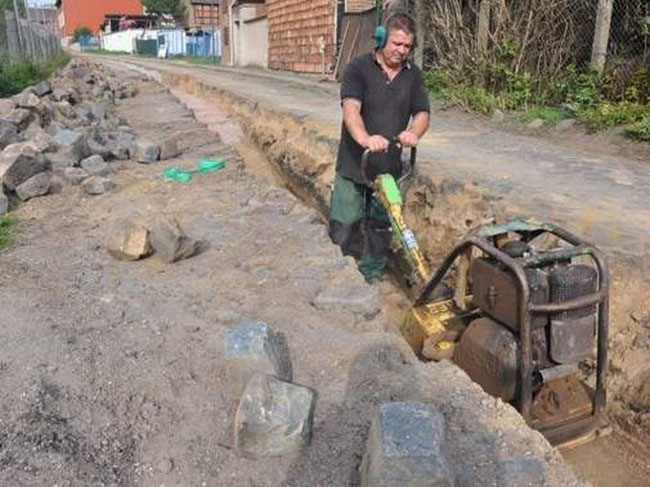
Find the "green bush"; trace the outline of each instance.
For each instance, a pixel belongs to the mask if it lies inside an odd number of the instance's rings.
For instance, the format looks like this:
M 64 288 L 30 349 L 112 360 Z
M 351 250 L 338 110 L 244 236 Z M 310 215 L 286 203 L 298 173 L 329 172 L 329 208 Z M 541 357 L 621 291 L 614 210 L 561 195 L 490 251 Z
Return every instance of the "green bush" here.
M 73 33 L 73 38 L 75 42 L 79 42 L 82 37 L 92 37 L 92 32 L 90 28 L 83 26 L 79 26 L 81 27 L 76 28 L 74 32 Z
M 65 65 L 69 60 L 69 56 L 62 54 L 46 63 L 40 64 L 29 61 L 23 61 L 15 63 L 9 63 L 7 62 L 0 64 L 0 97 L 8 97 L 20 92 L 30 85 L 36 84 L 50 76 L 55 70 Z
M 650 142 L 650 110 L 641 120 L 634 124 L 626 130 L 626 134 L 632 138 L 641 141 Z
M 589 129 L 594 131 L 621 125 L 626 125 L 635 123 L 641 120 L 647 112 L 648 107 L 635 103 L 624 101 L 619 103 L 611 102 L 603 102 L 595 105 L 579 108 L 576 112 L 577 118 L 585 124 Z
M 497 109 L 523 112 L 516 118 L 526 122 L 538 117 L 549 123 L 556 123 L 571 116 L 577 118 L 591 130 L 598 130 L 621 125 L 632 125 L 627 134 L 640 140 L 647 140 L 647 118 L 650 111 L 650 70 L 642 67 L 626 85 L 624 90 L 620 88 L 620 80 L 615 70 L 602 73 L 589 68 L 581 72 L 573 63 L 552 77 L 537 77 L 525 72 L 512 71 L 512 56 L 516 48 L 507 43 L 499 47 L 499 56 L 492 63 L 478 62 L 460 67 L 450 66 L 426 72 L 425 82 L 432 95 L 462 108 L 488 114 Z

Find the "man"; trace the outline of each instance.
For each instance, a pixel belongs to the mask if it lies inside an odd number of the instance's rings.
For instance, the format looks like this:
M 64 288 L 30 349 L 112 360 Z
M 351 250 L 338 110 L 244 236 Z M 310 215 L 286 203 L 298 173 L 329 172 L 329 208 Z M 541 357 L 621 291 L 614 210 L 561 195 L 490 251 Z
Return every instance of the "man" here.
M 401 149 L 395 146 L 395 142 L 406 148 L 417 146 L 421 138 L 428 129 L 430 105 L 420 69 L 408 61 L 415 39 L 415 22 L 406 14 L 396 13 L 386 21 L 387 41 L 373 52 L 356 57 L 347 66 L 341 88 L 343 123 L 330 211 L 330 238 L 342 248 L 345 255 L 360 255 L 359 269 L 369 283 L 379 280 L 387 264 L 392 236 L 390 222 L 382 207 L 371 195 L 371 190 L 362 184 L 363 179 L 360 174 L 360 163 L 363 152 L 368 148 L 372 153 L 369 160 L 368 179 L 372 180 L 377 174 L 390 173 L 399 178 L 401 169 Z

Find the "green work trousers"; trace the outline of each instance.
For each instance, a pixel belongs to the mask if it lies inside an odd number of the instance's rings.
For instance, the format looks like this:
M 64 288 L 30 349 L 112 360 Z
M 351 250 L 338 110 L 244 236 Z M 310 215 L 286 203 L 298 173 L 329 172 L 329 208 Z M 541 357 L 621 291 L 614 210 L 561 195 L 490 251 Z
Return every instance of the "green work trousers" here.
M 359 264 L 359 270 L 367 280 L 380 277 L 388 262 L 392 235 L 392 231 L 389 219 L 380 203 L 372 195 L 372 190 L 366 186 L 345 178 L 336 173 L 330 208 L 330 222 L 329 233 L 332 240 L 341 247 L 344 255 L 352 255 L 360 259 Z

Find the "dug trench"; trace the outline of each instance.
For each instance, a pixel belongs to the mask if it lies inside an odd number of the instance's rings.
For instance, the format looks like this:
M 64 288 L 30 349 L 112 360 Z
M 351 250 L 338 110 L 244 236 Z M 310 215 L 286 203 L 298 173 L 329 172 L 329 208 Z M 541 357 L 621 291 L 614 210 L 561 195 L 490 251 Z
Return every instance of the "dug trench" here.
M 351 259 L 343 257 L 327 238 L 323 215 L 327 205 L 334 140 L 302 126 L 295 120 L 194 84 L 191 79 L 166 80 L 173 92 L 116 63 L 112 63 L 121 78 L 139 84 L 137 97 L 117 103 L 118 113 L 139 138 L 178 138 L 184 155 L 167 164 L 190 165 L 206 155 L 228 154 L 226 170 L 182 184 L 162 180 L 162 164 L 150 166 L 129 162 L 115 163 L 114 190 L 93 198 L 68 185 L 53 194 L 30 201 L 14 210 L 21 227 L 15 246 L 0 253 L 2 266 L 0 303 L 7 323 L 2 329 L 0 375 L 3 392 L 0 431 L 0 485 L 128 485 L 327 486 L 359 485 L 359 466 L 374 409 L 386 401 L 419 400 L 435 404 L 447 421 L 446 447 L 452 458 L 457 485 L 582 485 L 560 455 L 539 434 L 529 429 L 513 408 L 488 396 L 459 369 L 448 363 L 425 363 L 416 359 L 395 328 L 410 301 L 391 285 L 381 286 L 382 310 L 375 292 L 363 283 Z M 246 321 L 264 321 L 287 336 L 294 368 L 294 380 L 318 391 L 311 445 L 298 455 L 250 460 L 234 453 L 231 424 L 232 404 L 224 371 L 225 336 L 230 328 Z M 493 210 L 499 203 L 472 186 L 416 179 L 409 194 L 409 219 L 425 211 L 440 229 L 433 237 L 426 235 L 427 224 L 422 220 L 417 228 L 426 241 L 432 263 L 454 239 L 487 217 L 502 217 Z M 138 262 L 115 261 L 102 247 L 114 221 L 124 218 L 151 219 L 163 214 L 178 218 L 188 233 L 208 243 L 199 255 L 170 266 L 154 257 Z M 608 458 L 616 484 L 642 485 L 647 462 L 622 433 L 615 451 L 610 446 L 590 456 L 597 464 L 586 469 L 600 480 Z M 360 303 L 348 303 L 331 292 L 342 287 L 364 296 Z M 237 144 L 240 157 L 231 150 L 241 128 L 250 138 Z M 638 420 L 634 409 L 623 406 L 619 416 L 631 411 L 628 421 Z
M 607 423 L 614 428 L 613 434 L 578 448 L 563 450 L 564 455 L 578 473 L 598 485 L 644 485 L 650 470 L 650 452 L 647 447 L 650 437 L 650 284 L 647 258 L 612 252 L 607 255 L 611 275 L 610 314 Z M 204 103 L 213 103 L 238 121 L 248 138 L 272 166 L 276 184 L 279 177 L 290 190 L 326 218 L 337 146 L 336 134 L 285 113 L 281 113 L 239 97 L 186 75 L 180 75 L 162 70 L 163 82 L 177 91 L 179 95 L 187 93 L 199 98 Z M 432 269 L 471 228 L 489 221 L 503 221 L 521 214 L 498 195 L 484 193 L 481 188 L 471 182 L 439 179 L 434 172 L 420 171 L 407 186 L 406 219 L 415 230 L 424 249 L 429 265 Z M 413 298 L 399 282 L 399 277 L 393 283 L 400 292 L 383 294 L 384 308 L 394 323 L 399 323 Z

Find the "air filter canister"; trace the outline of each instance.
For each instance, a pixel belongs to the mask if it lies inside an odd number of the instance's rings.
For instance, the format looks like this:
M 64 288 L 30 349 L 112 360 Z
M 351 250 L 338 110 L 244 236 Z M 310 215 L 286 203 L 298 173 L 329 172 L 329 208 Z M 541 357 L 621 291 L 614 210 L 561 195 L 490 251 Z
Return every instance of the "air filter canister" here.
M 550 356 L 555 362 L 564 364 L 577 362 L 591 356 L 596 324 L 596 305 L 592 305 L 556 314 L 551 316 L 550 343 Z M 551 302 L 560 303 L 575 299 L 596 292 L 597 284 L 597 272 L 593 267 L 582 265 L 568 265 L 552 269 L 549 273 L 549 282 Z

